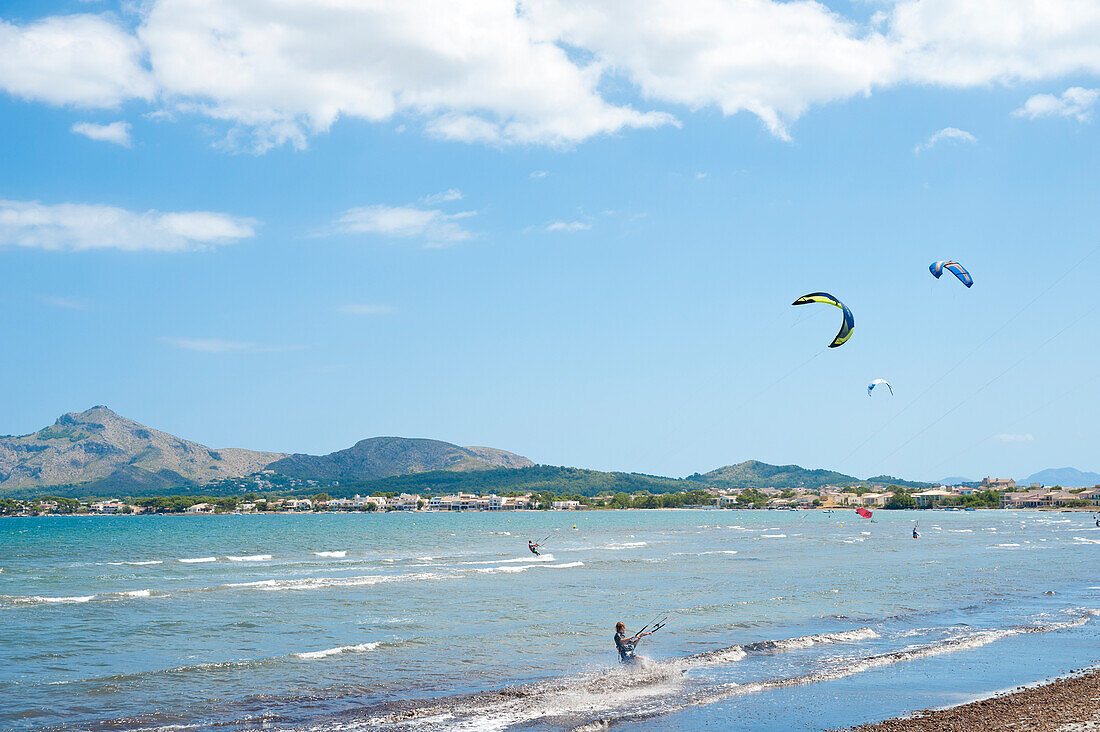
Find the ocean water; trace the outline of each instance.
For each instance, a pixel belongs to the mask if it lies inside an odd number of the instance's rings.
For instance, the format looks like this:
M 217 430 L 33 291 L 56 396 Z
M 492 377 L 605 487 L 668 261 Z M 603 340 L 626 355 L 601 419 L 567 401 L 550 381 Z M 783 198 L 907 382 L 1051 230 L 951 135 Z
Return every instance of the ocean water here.
M 682 510 L 556 513 L 221 516 L 50 517 L 0 519 L 0 728 L 22 730 L 256 729 L 349 730 L 829 729 L 957 702 L 1100 663 L 1100 533 L 1087 513 L 1015 512 L 877 512 L 872 523 L 851 513 Z M 630 667 L 619 666 L 612 639 L 615 620 L 635 629 L 667 613 L 669 624 L 638 647 L 645 659 Z M 543 557 L 530 555 L 525 543 L 546 537 Z M 922 538 L 910 538 L 918 519 Z

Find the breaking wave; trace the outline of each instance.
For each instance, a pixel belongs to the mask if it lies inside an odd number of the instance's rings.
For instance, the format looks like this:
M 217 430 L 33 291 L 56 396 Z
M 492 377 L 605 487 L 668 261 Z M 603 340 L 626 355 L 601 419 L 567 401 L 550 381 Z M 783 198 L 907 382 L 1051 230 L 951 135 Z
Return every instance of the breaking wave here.
M 181 558 L 176 561 L 183 563 L 211 563 L 217 561 L 217 557 L 210 556 L 212 557 L 188 558 Z
M 559 569 L 583 566 L 583 562 L 579 561 L 557 564 L 547 564 L 543 563 L 537 564 L 530 564 L 514 566 L 500 566 L 493 568 L 481 568 L 474 570 L 483 573 L 494 573 L 498 572 L 505 573 L 516 573 L 525 571 L 534 568 Z
M 0 596 L 0 600 L 15 605 L 56 604 L 79 604 L 89 602 L 98 596 L 93 594 L 85 596 L 60 596 L 56 597 L 50 596 Z
M 229 583 L 221 586 L 227 588 L 256 589 L 268 591 L 304 590 L 333 587 L 342 587 L 365 586 L 393 582 L 445 579 L 446 575 L 426 572 L 418 573 L 391 575 L 368 575 L 352 577 L 314 577 L 295 579 L 273 579 L 236 583 Z
M 293 655 L 300 659 L 309 660 L 314 660 L 345 653 L 367 651 L 373 650 L 381 645 L 381 642 L 369 642 L 362 644 L 343 646 L 317 651 L 296 653 Z
M 317 552 L 313 552 L 314 555 L 320 557 L 338 558 L 342 558 L 346 557 L 347 553 L 346 551 L 319 551 Z
M 1084 614 L 1066 621 L 1003 629 L 975 630 L 936 641 L 877 654 L 819 659 L 817 670 L 801 675 L 740 684 L 732 683 L 700 687 L 686 671 L 709 666 L 734 664 L 751 655 L 803 649 L 819 644 L 856 643 L 881 637 L 868 626 L 845 631 L 742 644 L 659 662 L 642 658 L 630 667 L 588 672 L 480 693 L 385 705 L 340 721 L 340 729 L 483 729 L 566 727 L 575 732 L 587 732 L 659 717 L 688 708 L 708 705 L 736 696 L 839 679 L 889 665 L 976 648 L 1013 635 L 1046 632 L 1081 625 L 1100 611 L 1082 610 Z
M 236 556 L 227 556 L 227 560 L 238 562 L 250 562 L 267 561 L 272 559 L 272 555 L 268 554 L 257 554 L 259 555 Z

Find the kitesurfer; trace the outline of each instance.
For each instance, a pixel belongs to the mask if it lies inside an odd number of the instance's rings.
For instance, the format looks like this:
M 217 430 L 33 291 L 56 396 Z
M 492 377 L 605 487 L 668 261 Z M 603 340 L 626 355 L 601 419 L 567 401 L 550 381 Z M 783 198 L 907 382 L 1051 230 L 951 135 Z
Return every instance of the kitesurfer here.
M 919 538 L 919 534 L 917 529 L 915 526 L 912 531 L 912 538 L 915 539 Z
M 619 653 L 621 663 L 628 664 L 635 662 L 637 658 L 635 654 L 635 647 L 642 637 L 649 635 L 651 633 L 640 633 L 630 637 L 626 637 L 625 623 L 620 621 L 615 624 L 616 632 L 614 638 L 617 649 Z
M 541 556 L 538 550 L 540 544 L 535 543 L 529 540 L 529 550 L 536 556 Z

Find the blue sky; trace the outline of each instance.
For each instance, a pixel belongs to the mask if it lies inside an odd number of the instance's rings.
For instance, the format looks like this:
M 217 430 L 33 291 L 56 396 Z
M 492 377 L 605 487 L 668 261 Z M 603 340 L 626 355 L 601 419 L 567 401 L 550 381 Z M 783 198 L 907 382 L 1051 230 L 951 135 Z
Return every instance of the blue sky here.
M 428 62 L 466 32 L 465 20 L 439 26 L 440 8 L 335 19 L 360 24 L 383 48 L 362 58 L 324 52 L 333 42 L 327 23 L 303 29 L 292 50 L 255 45 L 269 1 L 252 3 L 256 15 L 218 18 L 202 1 L 7 3 L 0 26 L 0 432 L 25 433 L 49 423 L 59 414 L 105 403 L 123 415 L 214 447 L 326 452 L 381 434 L 496 446 L 551 464 L 681 475 L 751 459 L 914 478 L 1009 475 L 1072 464 L 1093 471 L 1100 383 L 1095 379 L 1100 154 L 1093 112 L 1100 6 L 1069 30 L 1014 45 L 981 26 L 968 41 L 929 35 L 974 10 L 964 0 L 823 6 L 732 2 L 728 23 L 759 16 L 778 46 L 793 32 L 793 57 L 770 59 L 762 49 L 718 61 L 694 35 L 656 39 L 647 34 L 676 32 L 589 19 L 570 3 L 535 2 L 504 14 L 500 38 L 462 38 L 485 56 L 444 80 Z M 839 326 L 840 312 L 824 306 L 790 307 L 797 296 L 824 289 L 848 303 L 858 323 L 851 341 L 824 350 Z M 204 47 L 207 22 L 242 45 L 232 52 L 263 65 L 242 71 Z M 962 261 L 977 283 L 968 289 L 927 272 L 937 258 Z M 661 56 L 657 43 L 698 43 L 684 58 Z M 871 378 L 888 378 L 897 395 L 864 392 Z M 686 24 L 703 3 L 678 4 Z M 485 1 L 487 18 L 512 4 Z

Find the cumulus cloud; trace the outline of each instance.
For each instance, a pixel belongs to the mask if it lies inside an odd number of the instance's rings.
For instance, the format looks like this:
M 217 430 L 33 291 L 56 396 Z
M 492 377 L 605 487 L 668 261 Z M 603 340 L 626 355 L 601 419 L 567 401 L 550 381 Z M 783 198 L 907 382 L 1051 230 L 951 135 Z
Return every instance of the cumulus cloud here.
M 256 224 L 254 220 L 205 211 L 177 212 L 134 212 L 121 208 L 103 205 L 68 203 L 48 205 L 33 201 L 0 200 L 0 246 L 16 246 L 54 250 L 116 249 L 130 251 L 178 252 L 231 243 L 254 236 Z
M 333 228 L 337 233 L 354 234 L 372 234 L 393 239 L 423 239 L 427 244 L 441 245 L 452 244 L 471 239 L 473 234 L 461 225 L 460 220 L 476 215 L 471 211 L 449 214 L 437 209 L 425 209 L 412 206 L 393 206 L 379 204 L 348 209 L 334 223 Z
M 972 144 L 977 142 L 977 138 L 967 131 L 952 127 L 947 127 L 936 132 L 923 142 L 917 145 L 914 149 L 914 153 L 917 154 L 931 149 L 940 143 L 946 141 L 958 143 L 965 143 Z
M 572 233 L 590 229 L 592 224 L 580 221 L 554 221 L 546 226 L 545 229 L 548 232 L 563 232 Z
M 1039 94 L 1031 96 L 1021 107 L 1013 111 L 1013 116 L 1022 117 L 1033 119 L 1053 116 L 1072 117 L 1081 122 L 1087 122 L 1091 117 L 1092 109 L 1100 97 L 1100 89 L 1087 89 L 1080 87 L 1070 87 L 1059 96 L 1048 94 Z
M 142 63 L 144 48 L 138 39 L 105 16 L 81 14 L 49 17 L 20 26 L 0 20 L 0 88 L 18 97 L 52 104 L 94 108 L 114 107 L 129 99 L 152 99 L 156 88 L 151 75 Z
M 237 353 L 254 353 L 284 350 L 278 347 L 266 346 L 251 342 L 226 340 L 210 338 L 162 337 L 161 341 L 171 346 L 179 349 L 214 354 Z
M 606 102 L 598 92 L 599 69 L 579 65 L 509 0 L 449 3 L 438 0 L 407 0 L 397 3 L 315 2 L 311 0 L 257 0 L 247 3 L 225 3 L 218 0 L 156 0 L 150 4 L 137 35 L 148 49 L 151 68 L 160 86 L 177 101 L 213 117 L 232 121 L 253 129 L 259 147 L 289 142 L 302 146 L 309 135 L 325 131 L 342 115 L 376 121 L 407 113 L 421 117 L 431 135 L 468 142 L 567 144 L 627 127 L 655 127 L 672 121 L 667 113 L 638 111 L 628 106 Z
M 1100 3 L 1095 0 L 1001 0 L 992 14 L 988 0 L 893 0 L 865 22 L 810 0 L 506 0 L 407 0 L 395 3 L 330 0 L 146 0 L 138 5 L 132 30 L 110 14 L 53 16 L 20 25 L 0 22 L 0 87 L 17 96 L 58 104 L 113 106 L 130 99 L 147 99 L 161 111 L 192 113 L 228 123 L 231 137 L 260 151 L 282 144 L 301 146 L 345 116 L 372 121 L 415 120 L 427 133 L 446 139 L 493 144 L 571 145 L 598 135 L 678 124 L 675 113 L 711 108 L 728 115 L 751 112 L 778 138 L 789 139 L 791 125 L 812 107 L 903 85 L 963 88 L 1056 78 L 1071 73 L 1100 73 Z M 625 87 L 639 97 L 637 104 L 607 97 L 604 89 Z
M 534 179 L 540 179 L 548 176 L 549 172 L 545 170 L 536 170 L 529 173 L 529 178 Z
M 1006 443 L 1018 443 L 1034 441 L 1034 436 L 1030 433 L 1023 434 L 1005 433 L 994 435 L 995 440 Z
M 368 304 L 346 304 L 339 307 L 338 311 L 342 313 L 356 315 L 372 315 L 385 314 L 394 312 L 394 308 L 390 305 Z
M 85 122 L 76 123 L 71 128 L 72 132 L 83 135 L 93 140 L 109 142 L 126 147 L 131 147 L 130 131 L 131 127 L 129 123 L 120 121 L 107 124 L 100 124 Z

